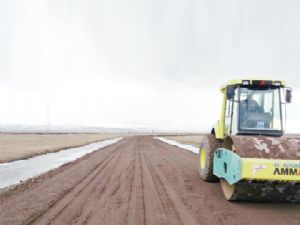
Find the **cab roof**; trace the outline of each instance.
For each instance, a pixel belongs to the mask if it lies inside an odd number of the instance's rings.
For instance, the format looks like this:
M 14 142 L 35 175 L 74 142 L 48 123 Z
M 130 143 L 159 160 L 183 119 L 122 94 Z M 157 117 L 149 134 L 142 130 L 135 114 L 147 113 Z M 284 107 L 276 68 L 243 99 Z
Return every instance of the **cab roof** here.
M 221 90 L 225 89 L 227 86 L 236 85 L 243 85 L 245 81 L 246 83 L 248 80 L 250 87 L 251 85 L 255 85 L 260 82 L 264 84 L 266 83 L 274 85 L 279 83 L 280 85 L 277 86 L 284 87 L 286 86 L 286 82 L 282 80 L 278 80 L 262 79 L 240 79 L 238 80 L 230 80 L 225 84 L 221 86 Z

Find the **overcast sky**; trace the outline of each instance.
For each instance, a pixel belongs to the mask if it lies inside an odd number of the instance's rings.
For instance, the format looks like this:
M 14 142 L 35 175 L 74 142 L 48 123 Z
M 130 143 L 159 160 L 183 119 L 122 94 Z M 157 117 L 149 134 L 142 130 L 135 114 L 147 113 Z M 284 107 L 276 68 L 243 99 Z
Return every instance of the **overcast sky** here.
M 300 73 L 300 1 L 296 0 L 129 0 L 40 0 L 32 1 L 0 0 L 0 101 L 1 105 L 0 123 L 55 124 L 75 124 L 114 127 L 146 127 L 156 129 L 166 129 L 198 131 L 209 130 L 218 118 L 220 113 L 221 97 L 219 90 L 220 85 L 230 79 L 246 77 L 262 77 L 286 80 L 289 86 L 294 88 L 294 103 L 288 107 L 289 112 L 288 127 L 290 132 L 299 132 L 300 96 L 300 83 L 298 77 Z

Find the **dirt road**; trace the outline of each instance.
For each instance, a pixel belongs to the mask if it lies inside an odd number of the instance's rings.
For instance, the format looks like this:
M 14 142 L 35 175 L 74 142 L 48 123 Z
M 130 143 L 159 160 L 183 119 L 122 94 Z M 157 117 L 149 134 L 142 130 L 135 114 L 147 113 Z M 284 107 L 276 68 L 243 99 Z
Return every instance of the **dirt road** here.
M 195 224 L 224 225 L 262 224 L 267 225 L 288 224 L 300 224 L 300 205 L 294 204 L 273 203 L 269 204 L 245 203 L 231 203 L 226 201 L 222 195 L 219 184 L 209 184 L 201 181 L 197 171 L 197 156 L 187 151 L 171 146 L 149 137 L 131 137 L 120 142 L 85 156 L 81 159 L 64 166 L 28 183 L 0 198 L 0 225 L 27 224 L 55 224 L 59 225 L 78 224 L 105 224 L 116 225 L 120 224 L 151 225 L 167 224 L 173 225 L 182 224 L 191 225 Z

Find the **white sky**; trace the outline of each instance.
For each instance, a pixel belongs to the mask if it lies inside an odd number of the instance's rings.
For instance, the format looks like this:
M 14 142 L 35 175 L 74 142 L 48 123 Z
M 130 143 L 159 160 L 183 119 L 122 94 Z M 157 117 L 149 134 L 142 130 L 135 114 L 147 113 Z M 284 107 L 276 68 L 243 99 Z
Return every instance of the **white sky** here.
M 209 130 L 218 118 L 220 112 L 221 96 L 218 89 L 221 84 L 232 78 L 251 77 L 263 77 L 287 80 L 288 84 L 294 88 L 294 102 L 289 107 L 288 131 L 299 132 L 300 94 L 300 84 L 298 76 L 300 72 L 300 1 L 296 0 L 169 0 L 107 0 L 40 0 L 32 1 L 0 0 L 0 101 L 1 105 L 0 123 L 16 123 L 45 124 L 48 120 L 52 124 L 76 124 L 115 127 L 149 127 L 155 129 L 198 130 Z

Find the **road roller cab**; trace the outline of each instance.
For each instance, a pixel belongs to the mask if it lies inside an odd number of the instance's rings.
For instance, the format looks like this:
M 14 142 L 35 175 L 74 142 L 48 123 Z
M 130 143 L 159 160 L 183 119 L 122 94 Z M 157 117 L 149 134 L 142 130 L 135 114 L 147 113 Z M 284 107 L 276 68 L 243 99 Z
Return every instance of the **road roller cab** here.
M 291 102 L 291 89 L 285 87 L 285 81 L 260 80 L 232 80 L 220 88 L 223 95 L 223 99 L 221 117 L 214 129 L 217 139 L 223 139 L 228 135 L 256 135 L 279 136 L 283 136 L 285 123 L 284 116 L 283 104 Z
M 231 80 L 221 88 L 223 99 L 221 117 L 210 134 L 203 137 L 199 150 L 199 159 L 198 168 L 201 178 L 206 181 L 221 181 L 222 186 L 225 197 L 229 200 L 262 201 L 300 201 L 300 139 L 284 136 L 285 120 L 285 104 L 290 103 L 292 96 L 291 88 L 285 88 L 285 81 L 265 80 L 248 80 Z

